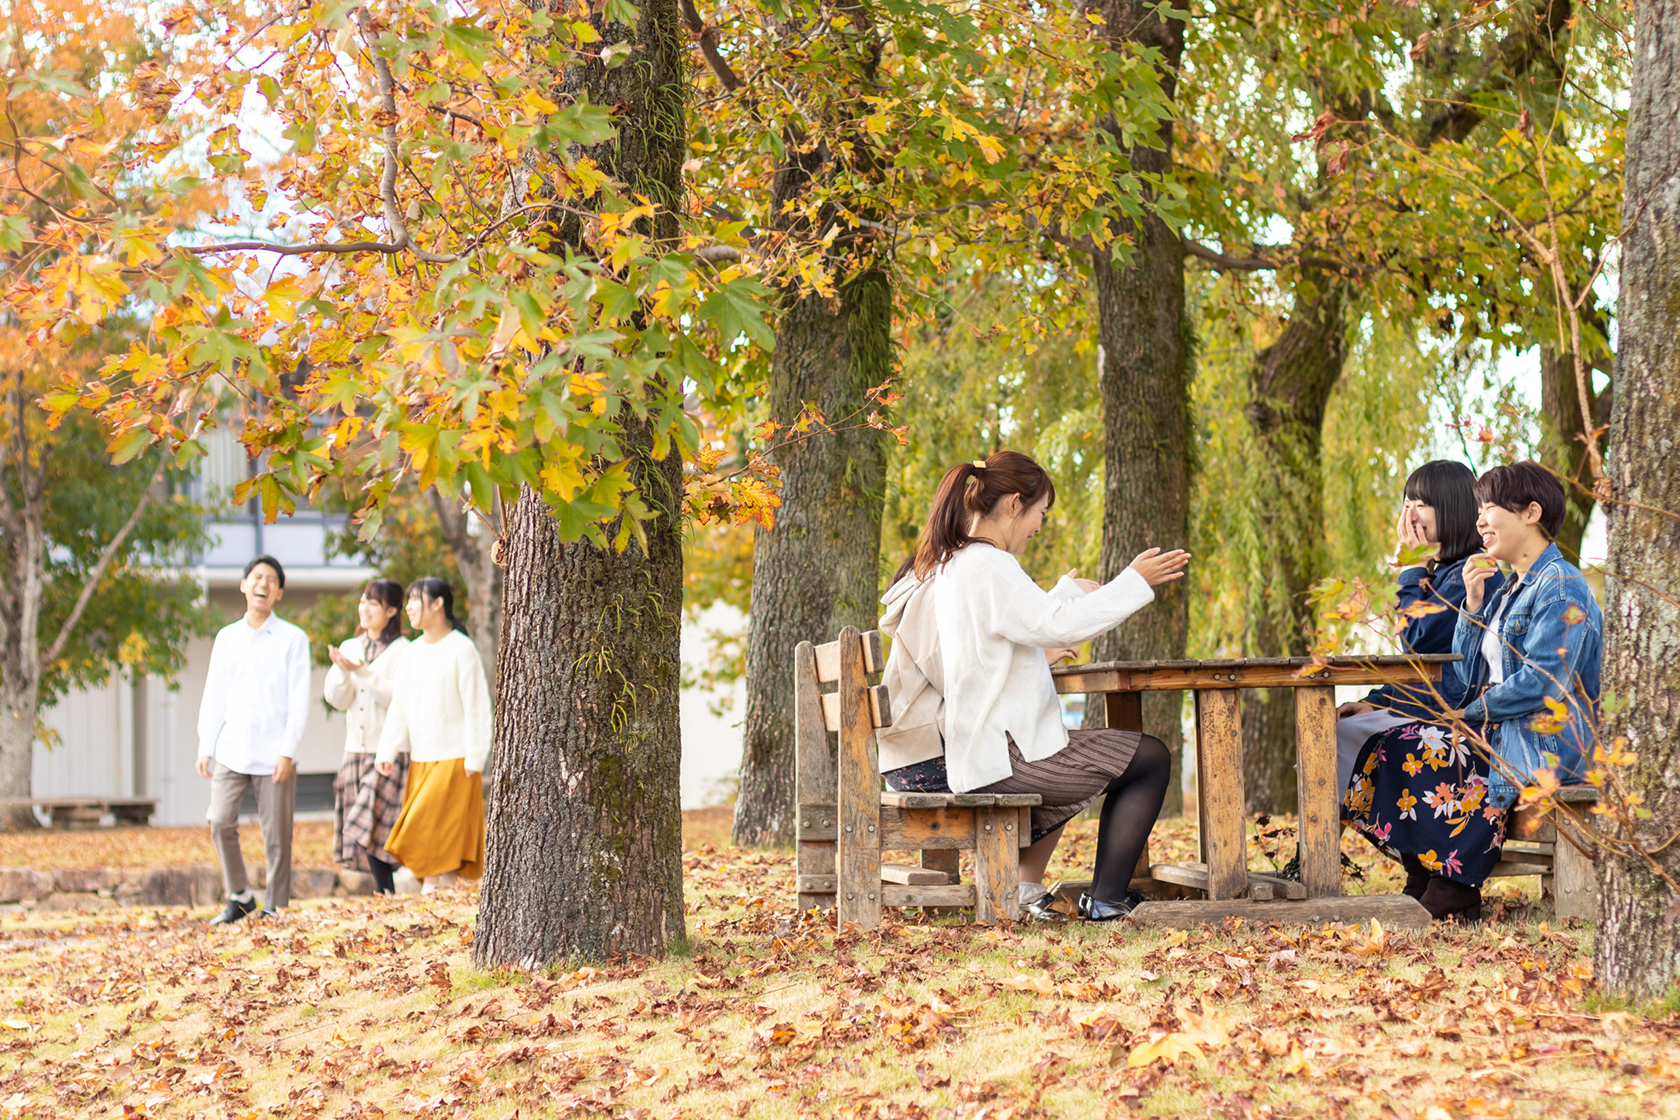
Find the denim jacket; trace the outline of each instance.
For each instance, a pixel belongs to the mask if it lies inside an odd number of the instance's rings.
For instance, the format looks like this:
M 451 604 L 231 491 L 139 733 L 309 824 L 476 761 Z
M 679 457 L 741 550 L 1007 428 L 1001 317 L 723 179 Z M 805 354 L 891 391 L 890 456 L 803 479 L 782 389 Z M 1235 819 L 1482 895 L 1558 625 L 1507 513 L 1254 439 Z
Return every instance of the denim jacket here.
M 1449 609 L 1409 619 L 1399 635 L 1403 650 L 1417 655 L 1454 653 L 1454 635 L 1466 593 L 1462 574 L 1465 558 L 1437 567 L 1432 573 L 1422 567 L 1409 567 L 1400 573 L 1397 607 L 1402 610 L 1421 602 L 1431 602 Z M 1468 690 L 1457 664 L 1444 665 L 1441 683 L 1434 689 L 1388 684 L 1372 691 L 1364 701 L 1409 718 L 1437 722 L 1443 719 L 1443 710 L 1463 708 Z M 1485 594 L 1492 595 L 1503 583 L 1503 576 L 1496 572 L 1485 585 Z
M 1501 757 L 1523 778 L 1546 766 L 1545 753 L 1557 756 L 1559 780 L 1578 781 L 1596 729 L 1603 627 L 1602 614 L 1580 570 L 1563 559 L 1555 545 L 1550 543 L 1520 582 L 1508 583 L 1497 592 L 1486 596 L 1481 612 L 1460 614 L 1453 649 L 1464 658 L 1458 667 L 1473 699 L 1463 708 L 1466 723 L 1492 725 L 1490 740 Z M 1500 626 L 1504 681 L 1488 686 L 1489 670 L 1481 650 L 1483 633 L 1507 597 L 1512 599 Z M 1489 773 L 1489 805 L 1505 809 L 1516 802 L 1519 789 L 1497 771 Z M 1558 733 L 1539 731 L 1530 725 L 1539 717 L 1551 717 L 1545 698 L 1564 701 L 1570 719 Z

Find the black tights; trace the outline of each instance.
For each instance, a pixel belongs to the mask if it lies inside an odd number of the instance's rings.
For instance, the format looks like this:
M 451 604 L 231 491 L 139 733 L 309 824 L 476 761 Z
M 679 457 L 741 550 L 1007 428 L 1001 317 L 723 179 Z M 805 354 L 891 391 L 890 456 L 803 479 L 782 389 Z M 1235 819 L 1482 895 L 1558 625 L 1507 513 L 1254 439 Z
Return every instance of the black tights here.
M 1104 792 L 1106 799 L 1101 810 L 1092 896 L 1099 901 L 1117 903 L 1125 898 L 1133 872 L 1162 806 L 1170 775 L 1170 754 L 1161 740 L 1144 734 L 1124 772 L 1111 780 Z
M 375 893 L 389 895 L 394 894 L 394 876 L 397 865 L 369 855 L 368 862 L 375 886 Z

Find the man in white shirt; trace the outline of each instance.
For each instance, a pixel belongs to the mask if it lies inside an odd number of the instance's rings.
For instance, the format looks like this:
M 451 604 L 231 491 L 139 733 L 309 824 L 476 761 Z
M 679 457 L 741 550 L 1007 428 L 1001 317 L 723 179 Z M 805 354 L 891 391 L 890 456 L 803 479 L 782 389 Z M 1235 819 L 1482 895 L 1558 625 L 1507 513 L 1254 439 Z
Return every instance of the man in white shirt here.
M 208 822 L 221 864 L 228 897 L 227 907 L 211 924 L 238 922 L 256 909 L 239 844 L 238 821 L 240 804 L 248 788 L 255 796 L 267 860 L 266 917 L 289 904 L 295 789 L 294 756 L 305 729 L 310 691 L 310 660 L 306 632 L 272 613 L 283 596 L 285 577 L 281 563 L 266 554 L 247 563 L 240 587 L 248 606 L 243 617 L 222 629 L 215 638 L 199 718 L 198 773 L 212 782 Z

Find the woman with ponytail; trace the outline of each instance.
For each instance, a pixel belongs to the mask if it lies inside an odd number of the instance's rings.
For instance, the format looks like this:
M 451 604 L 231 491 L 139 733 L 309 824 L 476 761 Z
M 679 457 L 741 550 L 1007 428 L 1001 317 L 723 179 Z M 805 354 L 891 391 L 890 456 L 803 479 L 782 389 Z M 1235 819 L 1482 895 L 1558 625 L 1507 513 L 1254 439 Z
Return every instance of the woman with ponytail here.
M 1092 887 L 1079 901 L 1079 916 L 1096 922 L 1125 918 L 1140 898 L 1129 891 L 1130 877 L 1161 807 L 1171 768 L 1165 744 L 1153 736 L 1115 729 L 1067 730 L 1048 666 L 1070 648 L 1114 627 L 1154 599 L 1152 587 L 1182 577 L 1189 553 L 1150 548 L 1107 585 L 1066 574 L 1049 593 L 1037 586 L 1018 562 L 1055 498 L 1054 486 L 1046 472 L 1027 455 L 1005 450 L 946 472 L 915 554 L 914 576 L 929 585 L 942 699 L 943 770 L 953 792 L 1035 793 L 1043 803 L 1032 811 L 1032 845 L 1021 855 L 1021 878 L 1028 883 L 1039 881 L 1066 823 L 1104 793 Z M 1053 919 L 1047 891 L 1026 906 L 1034 918 Z
M 490 698 L 480 655 L 453 614 L 453 592 L 445 580 L 429 577 L 417 580 L 408 588 L 407 615 L 423 635 L 407 649 L 398 671 L 378 753 L 380 773 L 392 774 L 398 753 L 409 751 L 409 771 L 401 812 L 384 846 L 423 883 L 423 894 L 482 875 L 485 832 L 482 775 L 490 753 L 492 727 Z

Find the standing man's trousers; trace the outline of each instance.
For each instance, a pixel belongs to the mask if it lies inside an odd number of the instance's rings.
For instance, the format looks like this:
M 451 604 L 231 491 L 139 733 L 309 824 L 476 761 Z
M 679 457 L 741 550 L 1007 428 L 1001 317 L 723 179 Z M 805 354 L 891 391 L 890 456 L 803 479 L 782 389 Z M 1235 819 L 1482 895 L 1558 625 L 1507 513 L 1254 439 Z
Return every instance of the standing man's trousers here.
M 271 776 L 239 774 L 216 762 L 213 769 L 210 806 L 207 816 L 213 842 L 219 857 L 229 898 L 250 889 L 239 842 L 238 823 L 240 804 L 248 787 L 254 792 L 266 854 L 267 872 L 266 906 L 278 909 L 289 905 L 291 888 L 293 823 L 297 775 L 282 783 L 275 782 Z

